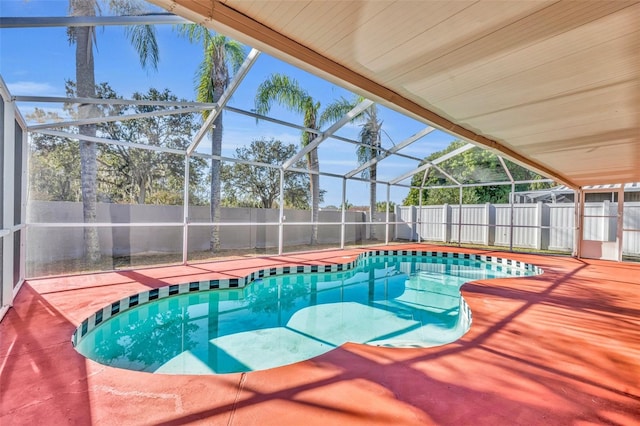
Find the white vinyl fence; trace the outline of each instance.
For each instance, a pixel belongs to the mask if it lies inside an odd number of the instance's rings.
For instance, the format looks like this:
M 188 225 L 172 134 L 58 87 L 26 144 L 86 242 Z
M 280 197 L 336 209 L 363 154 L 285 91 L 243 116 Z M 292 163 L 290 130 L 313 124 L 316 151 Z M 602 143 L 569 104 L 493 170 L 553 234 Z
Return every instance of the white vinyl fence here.
M 486 204 L 481 205 L 443 205 L 416 207 L 418 206 L 400 206 L 396 208 L 396 238 L 413 241 L 418 240 L 451 243 L 459 242 L 463 243 L 509 247 L 513 237 L 512 247 L 573 252 L 575 232 L 575 204 L 513 204 L 513 211 L 510 204 Z M 640 202 L 628 202 L 624 204 L 623 233 L 623 254 L 635 256 L 640 255 Z M 616 217 L 592 217 L 584 219 L 584 239 L 616 240 Z M 585 203 L 585 216 L 615 216 L 617 209 L 617 203 L 604 202 Z

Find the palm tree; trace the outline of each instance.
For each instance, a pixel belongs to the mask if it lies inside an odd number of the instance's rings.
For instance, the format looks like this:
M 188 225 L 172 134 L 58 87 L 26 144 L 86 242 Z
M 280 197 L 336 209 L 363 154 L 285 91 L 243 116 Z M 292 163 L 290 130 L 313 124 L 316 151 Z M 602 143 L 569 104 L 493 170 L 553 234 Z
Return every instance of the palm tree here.
M 377 115 L 377 106 L 374 104 L 358 117 L 363 117 L 364 121 L 359 134 L 360 142 L 363 144 L 358 146 L 357 151 L 358 161 L 360 165 L 364 164 L 373 159 L 377 158 L 381 147 L 381 133 L 382 121 L 379 121 Z M 367 168 L 362 171 L 362 177 L 370 181 L 369 190 L 370 188 L 370 220 L 373 222 L 374 216 L 377 209 L 376 196 L 377 163 L 373 163 Z M 375 239 L 375 229 L 372 223 L 370 227 L 370 239 Z
M 96 42 L 96 36 L 95 27 L 89 26 L 68 27 L 69 42 L 76 44 L 76 71 L 77 97 L 96 98 L 95 81 L 95 71 L 93 53 L 93 47 Z M 97 210 L 97 148 L 94 142 L 80 141 L 81 169 L 81 188 L 83 204 L 83 217 L 85 223 L 95 223 Z M 138 52 L 143 68 L 150 61 L 152 66 L 156 69 L 158 60 L 158 49 L 153 28 L 149 26 L 136 25 L 127 27 L 127 34 Z M 87 260 L 92 263 L 98 263 L 101 257 L 97 229 L 96 227 L 84 227 L 84 247 Z M 100 14 L 100 5 L 98 0 L 70 0 L 69 4 L 71 16 L 85 16 L 92 17 Z M 108 6 L 122 14 L 138 14 L 143 11 L 142 2 L 110 0 Z M 80 119 L 96 116 L 96 106 L 89 104 L 83 104 L 78 107 L 78 114 Z M 96 136 L 96 124 L 88 124 L 79 126 L 79 134 L 86 136 Z
M 202 44 L 203 50 L 203 59 L 196 74 L 197 90 L 197 101 L 207 103 L 217 103 L 230 83 L 230 67 L 236 73 L 244 61 L 245 54 L 242 44 L 236 41 L 215 33 L 200 25 L 190 24 L 179 27 L 180 33 L 188 38 L 190 42 Z M 212 156 L 210 190 L 210 199 L 211 219 L 214 224 L 220 222 L 221 191 L 220 174 L 221 166 L 219 158 L 221 154 L 223 127 L 223 116 L 221 111 L 213 123 L 211 132 Z M 214 252 L 220 249 L 219 227 L 214 225 L 210 237 L 210 250 Z M 204 120 L 208 117 L 209 110 L 204 110 L 203 115 Z
M 282 74 L 274 73 L 265 80 L 258 88 L 255 100 L 255 113 L 265 115 L 269 112 L 274 101 L 291 111 L 303 115 L 303 126 L 310 129 L 319 130 L 324 123 L 338 119 L 352 108 L 351 104 L 343 99 L 333 103 L 319 116 L 321 104 L 312 98 L 310 94 L 298 84 L 296 80 Z M 312 229 L 310 241 L 311 246 L 317 244 L 318 236 L 318 229 L 317 225 L 319 212 L 320 193 L 319 182 L 319 162 L 317 149 L 315 148 L 306 153 L 306 160 L 309 173 L 310 190 L 312 201 Z M 303 131 L 301 138 L 301 147 L 305 147 L 317 137 L 317 133 L 309 131 Z
M 363 123 L 359 134 L 359 138 L 361 143 L 358 147 L 356 152 L 359 164 L 362 165 L 379 156 L 381 145 L 382 121 L 378 120 L 377 109 L 375 103 L 351 121 Z M 338 119 L 364 100 L 360 95 L 352 101 L 342 99 L 329 105 L 325 111 L 327 119 Z M 377 177 L 377 164 L 375 163 L 362 171 L 361 176 L 365 179 L 370 180 L 369 191 L 370 189 L 370 204 L 369 208 L 370 214 L 370 219 L 373 223 L 374 216 L 377 209 L 376 181 Z M 375 239 L 375 228 L 371 224 L 369 239 Z

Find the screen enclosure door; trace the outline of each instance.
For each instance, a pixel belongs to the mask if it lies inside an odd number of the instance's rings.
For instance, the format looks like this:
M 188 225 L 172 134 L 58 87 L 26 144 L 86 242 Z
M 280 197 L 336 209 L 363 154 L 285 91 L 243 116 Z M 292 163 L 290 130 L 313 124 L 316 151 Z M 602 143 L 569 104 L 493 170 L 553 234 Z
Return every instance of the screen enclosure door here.
M 580 256 L 586 258 L 620 261 L 622 257 L 623 213 L 624 188 L 613 190 L 584 190 L 581 206 L 582 228 L 582 238 L 580 242 Z

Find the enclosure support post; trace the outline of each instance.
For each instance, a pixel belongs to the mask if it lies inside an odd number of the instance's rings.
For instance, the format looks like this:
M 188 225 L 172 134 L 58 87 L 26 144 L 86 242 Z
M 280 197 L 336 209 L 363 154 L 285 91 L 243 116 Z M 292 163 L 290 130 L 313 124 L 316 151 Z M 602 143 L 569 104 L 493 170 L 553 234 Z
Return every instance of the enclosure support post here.
M 4 145 L 4 150 L 0 161 L 4 161 L 3 174 L 3 183 L 4 187 L 2 192 L 3 196 L 2 202 L 3 216 L 3 221 L 0 232 L 2 236 L 0 239 L 3 249 L 2 262 L 2 289 L 0 287 L 2 304 L 0 306 L 0 319 L 9 307 L 13 305 L 13 293 L 14 273 L 14 240 L 17 234 L 13 231 L 14 225 L 14 207 L 15 197 L 14 189 L 15 163 L 15 117 L 14 102 L 10 101 L 8 93 L 3 92 L 2 90 L 2 97 L 4 104 L 4 115 L 3 119 L 4 127 L 3 131 Z
M 582 232 L 584 220 L 584 193 L 581 187 L 579 190 L 575 192 L 575 204 L 574 211 L 575 209 L 574 230 L 575 233 L 574 238 L 574 254 L 577 258 L 581 258 L 582 254 L 581 255 L 582 249 L 581 249 L 583 237 Z
M 342 186 L 342 198 L 341 221 L 341 232 L 340 249 L 344 249 L 345 245 L 346 229 L 345 221 L 346 223 L 346 212 L 345 208 L 346 202 L 346 185 L 347 181 L 346 177 L 343 177 Z
M 616 236 L 618 245 L 618 261 L 621 262 L 622 260 L 623 249 L 624 227 L 624 200 L 625 194 L 624 192 L 625 186 L 623 182 L 618 190 L 617 218 L 617 222 L 616 226 L 617 232 Z
M 417 236 L 417 242 L 420 243 L 421 241 L 421 225 L 420 221 L 422 213 L 423 193 L 422 195 L 423 189 L 424 188 L 420 187 L 419 192 L 419 207 L 418 211 L 416 215 L 416 222 L 415 224 Z
M 26 241 L 27 233 L 26 226 L 27 218 L 26 214 L 27 210 L 27 200 L 28 188 L 27 184 L 28 180 L 28 165 L 27 161 L 28 157 L 28 133 L 25 125 L 22 129 L 22 139 L 21 143 L 22 157 L 22 163 L 21 167 L 22 181 L 21 179 L 22 186 L 20 195 L 21 209 L 20 225 L 23 230 L 20 234 L 20 273 L 19 278 L 23 284 L 26 276 Z M 14 293 L 19 290 L 22 284 L 14 288 Z
M 423 211 L 422 206 L 423 208 L 423 195 L 424 185 L 430 168 L 425 168 L 419 191 L 419 208 L 416 219 L 417 242 L 421 243 L 422 224 L 421 221 Z
M 285 178 L 284 173 L 284 169 L 280 168 L 280 179 L 279 186 L 280 184 L 279 193 L 279 211 L 278 234 L 278 254 L 282 255 L 283 251 L 284 231 L 284 222 L 285 218 L 284 213 L 284 182 Z
M 512 180 L 511 186 L 510 201 L 510 233 L 509 250 L 513 252 L 513 244 L 514 238 L 513 234 L 514 222 L 514 198 L 515 188 L 515 184 Z
M 389 243 L 389 224 L 390 214 L 389 210 L 390 198 L 390 185 L 391 184 L 387 183 L 387 197 L 386 218 L 385 223 L 386 221 L 385 230 L 385 244 L 388 245 Z
M 462 224 L 462 214 L 463 192 L 463 188 L 460 184 L 459 189 L 459 204 L 458 209 L 459 207 L 458 220 L 458 245 L 460 248 L 462 238 L 461 234 Z
M 182 264 L 187 266 L 188 260 L 188 240 L 189 208 L 189 177 L 190 173 L 189 168 L 189 164 L 190 156 L 186 154 L 185 159 L 184 177 L 183 196 L 183 231 L 182 254 Z

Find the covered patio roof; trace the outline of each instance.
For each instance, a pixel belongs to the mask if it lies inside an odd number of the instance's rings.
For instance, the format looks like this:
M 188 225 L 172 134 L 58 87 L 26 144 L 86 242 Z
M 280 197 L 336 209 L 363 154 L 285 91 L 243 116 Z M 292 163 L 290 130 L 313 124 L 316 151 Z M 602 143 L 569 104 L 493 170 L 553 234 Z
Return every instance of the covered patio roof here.
M 640 181 L 640 1 L 576 2 L 571 1 L 501 2 L 484 1 L 432 2 L 382 1 L 339 2 L 310 1 L 188 0 L 150 0 L 171 12 L 207 26 L 386 105 L 391 106 L 466 140 L 500 153 L 510 159 L 572 188 L 601 184 Z

